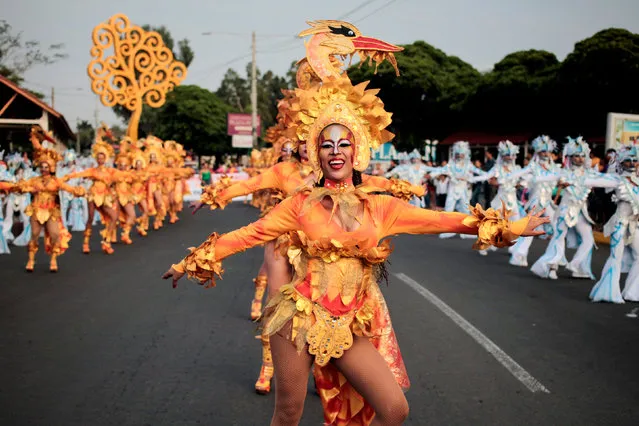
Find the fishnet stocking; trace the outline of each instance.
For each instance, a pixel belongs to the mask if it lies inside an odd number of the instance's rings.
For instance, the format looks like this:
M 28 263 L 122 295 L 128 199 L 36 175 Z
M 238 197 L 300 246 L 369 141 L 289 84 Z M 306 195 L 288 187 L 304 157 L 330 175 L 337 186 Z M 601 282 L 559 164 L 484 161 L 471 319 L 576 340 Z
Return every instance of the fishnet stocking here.
M 335 365 L 359 394 L 372 406 L 375 412 L 375 417 L 370 426 L 388 426 L 401 425 L 408 416 L 409 407 L 403 392 L 382 356 L 375 348 L 369 340 L 355 335 L 353 345 L 341 358 L 332 360 Z
M 299 354 L 290 339 L 285 337 L 286 333 L 283 329 L 281 334 L 274 334 L 270 338 L 276 381 L 275 392 L 276 390 L 275 409 L 271 422 L 271 426 L 294 426 L 298 425 L 302 415 L 306 396 L 309 372 L 312 364 L 312 358 L 306 349 Z

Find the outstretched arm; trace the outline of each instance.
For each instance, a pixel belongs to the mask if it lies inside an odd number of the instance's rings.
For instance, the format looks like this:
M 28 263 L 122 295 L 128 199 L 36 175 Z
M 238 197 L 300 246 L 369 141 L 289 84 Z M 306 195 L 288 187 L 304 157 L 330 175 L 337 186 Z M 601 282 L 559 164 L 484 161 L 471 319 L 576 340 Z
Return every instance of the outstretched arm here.
M 250 194 L 263 189 L 281 189 L 282 185 L 281 178 L 283 169 L 291 165 L 288 163 L 280 163 L 259 174 L 254 176 L 246 180 L 236 182 L 228 186 L 224 184 L 212 184 L 205 188 L 201 197 L 199 206 L 196 206 L 196 211 L 205 204 L 209 205 L 212 210 L 219 208 L 223 209 L 233 198 Z
M 71 179 L 78 178 L 89 178 L 93 176 L 93 170 L 91 169 L 86 169 L 82 171 L 74 172 L 70 173 L 62 177 L 62 180 L 66 182 L 67 181 Z
M 425 191 L 424 186 L 413 185 L 406 181 L 395 178 L 388 179 L 380 176 L 372 176 L 363 174 L 362 177 L 363 184 L 379 188 L 385 191 L 390 192 L 393 196 L 401 199 L 410 200 L 413 195 L 420 197 L 424 195 Z
M 211 286 L 215 286 L 215 275 L 220 277 L 223 272 L 221 261 L 225 258 L 234 254 L 275 239 L 281 235 L 299 228 L 298 215 L 302 194 L 288 198 L 278 205 L 268 214 L 259 220 L 247 226 L 220 236 L 216 233 L 211 234 L 206 241 L 196 248 L 179 263 L 173 266 L 162 277 L 166 279 L 172 278 L 175 287 L 178 280 L 186 273 L 190 278 L 194 278 L 202 284 L 211 282 Z
M 84 187 L 78 186 L 72 186 L 64 182 L 60 181 L 59 182 L 60 189 L 64 191 L 72 194 L 77 197 L 81 197 L 85 195 L 86 191 Z
M 485 248 L 491 245 L 502 247 L 510 245 L 518 236 L 537 235 L 543 234 L 543 231 L 533 231 L 536 227 L 548 221 L 535 216 L 528 216 L 515 222 L 510 222 L 504 218 L 504 213 L 490 209 L 485 211 L 479 206 L 471 209 L 472 215 L 454 212 L 440 212 L 423 209 L 401 203 L 394 199 L 388 197 L 380 200 L 382 204 L 375 207 L 382 209 L 376 213 L 381 214 L 384 219 L 383 227 L 385 236 L 403 233 L 414 234 L 425 234 L 454 233 L 478 235 L 477 247 Z
M 595 172 L 592 177 L 588 177 L 585 181 L 585 183 L 588 187 L 609 188 L 615 188 L 620 185 L 620 180 L 618 175 Z

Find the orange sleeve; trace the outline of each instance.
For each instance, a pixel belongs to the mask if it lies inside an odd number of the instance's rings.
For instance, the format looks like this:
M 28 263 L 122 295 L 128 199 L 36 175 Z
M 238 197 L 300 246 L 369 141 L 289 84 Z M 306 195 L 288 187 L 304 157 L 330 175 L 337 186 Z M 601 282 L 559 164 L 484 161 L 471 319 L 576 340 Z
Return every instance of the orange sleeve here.
M 215 275 L 220 276 L 223 272 L 220 261 L 229 256 L 275 239 L 281 235 L 299 228 L 298 213 L 301 206 L 302 194 L 298 196 L 290 197 L 279 204 L 267 215 L 255 222 L 237 230 L 219 236 L 215 233 L 211 234 L 207 240 L 188 255 L 178 264 L 172 266 L 175 270 L 187 273 L 189 277 L 198 280 L 201 284 L 211 281 L 212 287 L 215 283 Z
M 84 188 L 80 186 L 72 186 L 60 180 L 58 181 L 60 189 L 67 192 L 79 197 L 84 196 L 86 192 Z
M 289 163 L 279 163 L 274 166 L 266 170 L 262 173 L 245 180 L 236 182 L 219 192 L 216 196 L 222 201 L 226 201 L 241 196 L 247 195 L 263 189 L 280 189 L 282 186 L 282 177 Z
M 389 192 L 395 197 L 410 200 L 413 195 L 421 197 L 425 194 L 425 190 L 423 186 L 413 185 L 406 181 L 394 178 L 388 179 L 384 177 L 368 175 L 362 174 L 362 183 L 371 186 L 379 188 Z
M 14 188 L 15 186 L 13 183 L 9 182 L 0 181 L 0 191 L 8 191 Z
M 465 214 L 456 212 L 442 212 L 419 208 L 398 200 L 394 198 L 386 196 L 379 196 L 379 213 L 383 219 L 383 227 L 385 236 L 405 233 L 410 234 L 435 234 L 444 233 L 477 234 L 477 227 L 471 227 L 464 225 L 463 220 L 470 216 Z
M 86 170 L 70 173 L 61 178 L 65 181 L 75 178 L 92 178 L 93 176 L 93 169 L 84 169 Z
M 416 207 L 390 197 L 378 196 L 376 216 L 383 218 L 384 237 L 401 233 L 414 234 L 427 234 L 454 233 L 476 235 L 480 236 L 475 244 L 476 248 L 484 249 L 490 246 L 503 247 L 509 246 L 524 232 L 530 219 L 526 217 L 514 222 L 510 222 L 502 217 L 501 213 L 491 209 L 485 211 L 479 207 L 472 208 L 472 215 L 455 212 L 440 212 Z

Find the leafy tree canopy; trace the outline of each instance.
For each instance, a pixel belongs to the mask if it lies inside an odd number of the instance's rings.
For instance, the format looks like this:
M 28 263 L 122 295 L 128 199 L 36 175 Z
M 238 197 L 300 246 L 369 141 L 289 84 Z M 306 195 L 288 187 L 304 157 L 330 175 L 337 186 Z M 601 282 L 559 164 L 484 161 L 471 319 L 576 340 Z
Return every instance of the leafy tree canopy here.
M 175 140 L 184 145 L 186 149 L 191 149 L 201 155 L 222 154 L 231 151 L 231 137 L 226 135 L 227 125 L 227 115 L 231 108 L 221 100 L 217 95 L 206 89 L 193 85 L 181 85 L 168 94 L 166 104 L 157 110 L 158 114 L 158 122 L 152 133 L 164 140 Z

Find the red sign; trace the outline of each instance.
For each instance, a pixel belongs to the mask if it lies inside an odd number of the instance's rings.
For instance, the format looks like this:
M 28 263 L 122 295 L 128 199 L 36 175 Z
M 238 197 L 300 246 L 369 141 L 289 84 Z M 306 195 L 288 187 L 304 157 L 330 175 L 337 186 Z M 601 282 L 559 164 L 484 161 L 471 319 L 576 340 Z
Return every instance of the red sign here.
M 227 134 L 232 136 L 233 135 L 252 135 L 252 118 L 251 114 L 229 113 L 227 117 Z M 257 119 L 257 135 L 259 136 L 261 133 L 261 124 L 260 117 L 258 114 Z

